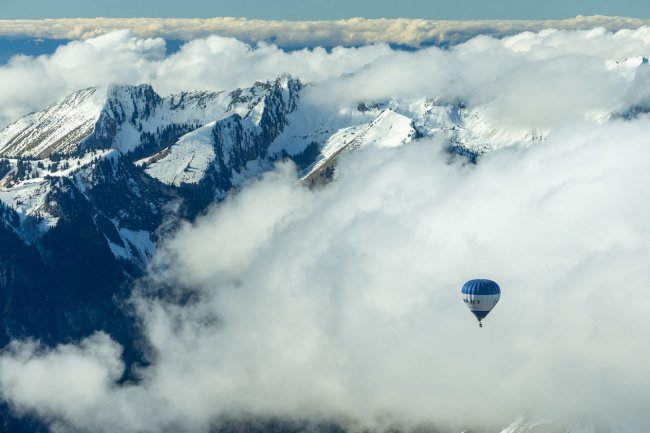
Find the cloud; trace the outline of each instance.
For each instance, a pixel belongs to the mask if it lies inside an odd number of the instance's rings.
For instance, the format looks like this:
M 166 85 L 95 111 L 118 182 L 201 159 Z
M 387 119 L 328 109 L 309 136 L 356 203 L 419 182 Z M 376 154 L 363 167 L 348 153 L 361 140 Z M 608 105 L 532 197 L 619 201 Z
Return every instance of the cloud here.
M 98 85 L 151 83 L 158 92 L 164 95 L 190 90 L 229 90 L 252 85 L 255 81 L 271 80 L 284 73 L 289 73 L 312 85 L 306 98 L 312 98 L 317 105 L 355 103 L 360 100 L 429 97 L 450 101 L 461 100 L 474 105 L 485 105 L 496 120 L 508 119 L 513 124 L 543 128 L 577 118 L 602 116 L 648 99 L 648 68 L 607 68 L 608 63 L 646 54 L 650 51 L 650 26 L 631 31 L 623 30 L 613 33 L 601 29 L 573 32 L 546 30 L 536 33 L 523 33 L 501 39 L 481 36 L 447 50 L 431 48 L 410 52 L 394 50 L 383 44 L 351 48 L 338 47 L 328 51 L 321 48 L 287 51 L 265 43 L 253 46 L 235 39 L 213 36 L 188 42 L 179 52 L 167 56 L 163 39 L 142 39 L 124 30 L 61 46 L 50 56 L 16 56 L 0 68 L 0 126 L 4 126 L 78 89 Z
M 72 87 L 99 83 L 149 81 L 163 93 L 194 87 L 220 89 L 289 72 L 311 83 L 303 101 L 309 107 L 337 109 L 356 100 L 387 98 L 461 100 L 484 107 L 495 123 L 549 128 L 548 140 L 526 149 L 512 148 L 485 155 L 476 166 L 448 156 L 440 142 L 420 140 L 399 148 L 366 148 L 341 159 L 338 180 L 321 189 L 309 190 L 299 184 L 292 167 L 284 164 L 180 230 L 160 248 L 149 275 L 134 294 L 133 302 L 151 347 L 151 364 L 138 370 L 139 383 L 117 383 L 123 372 L 119 346 L 104 334 L 94 334 L 79 344 L 46 348 L 34 342 L 15 342 L 0 355 L 0 393 L 18 411 L 34 412 L 53 423 L 55 430 L 205 432 L 220 416 L 248 415 L 337 420 L 358 429 L 426 424 L 459 431 L 466 428 L 499 430 L 521 416 L 572 425 L 588 419 L 635 433 L 646 431 L 647 396 L 650 391 L 646 282 L 650 279 L 650 205 L 645 198 L 650 158 L 647 137 L 650 119 L 593 123 L 600 116 L 648 99 L 650 71 L 606 62 L 647 53 L 650 42 L 648 27 L 632 31 L 544 31 L 503 38 L 479 37 L 447 50 L 430 48 L 411 53 L 389 49 L 387 45 L 287 52 L 266 44 L 255 46 L 215 36 L 190 42 L 173 56 L 165 56 L 162 39 L 141 39 L 125 31 L 68 44 L 49 57 L 17 57 L 0 71 L 4 102 L 40 98 L 25 85 L 34 80 L 53 95 Z M 478 277 L 496 279 L 504 290 L 502 299 L 481 330 L 461 301 L 459 291 L 465 280 Z
M 58 48 L 52 56 L 31 57 L 27 56 L 15 56 L 5 65 L 0 67 L 0 89 L 2 109 L 0 109 L 0 125 L 4 126 L 29 112 L 39 110 L 62 96 L 87 87 L 116 83 L 149 82 L 153 59 L 163 60 L 165 51 L 165 42 L 161 39 L 139 39 L 131 37 L 125 30 L 82 42 L 75 41 Z
M 165 57 L 165 42 L 161 39 L 143 39 L 135 37 L 129 31 L 121 30 L 84 41 L 74 41 L 60 47 L 50 56 L 15 56 L 6 65 L 0 66 L 0 128 L 32 111 L 38 110 L 57 99 L 82 88 L 100 85 L 151 83 L 163 95 L 190 90 L 228 90 L 251 85 L 257 80 L 272 80 L 284 73 L 290 73 L 312 82 L 355 71 L 391 50 L 383 45 L 344 49 L 336 48 L 329 52 L 323 49 L 304 50 L 292 52 L 283 51 L 272 45 L 264 44 L 254 47 L 234 39 L 214 36 L 189 42 L 178 53 Z
M 0 361 L 0 392 L 4 398 L 8 397 L 20 408 L 26 403 L 38 414 L 52 420 L 62 417 L 76 418 L 84 416 L 83 411 L 90 407 L 95 407 L 106 399 L 114 382 L 121 377 L 124 367 L 120 359 L 122 350 L 107 334 L 99 333 L 88 338 L 77 345 L 62 345 L 50 350 L 43 348 L 35 341 L 13 342 L 3 350 L 3 355 Z M 75 401 L 83 404 L 70 405 Z
M 450 163 L 437 143 L 419 143 L 395 150 L 368 149 L 345 160 L 338 181 L 321 191 L 306 192 L 285 172 L 270 175 L 192 226 L 186 226 L 170 244 L 165 256 L 179 285 L 185 283 L 200 291 L 200 303 L 149 322 L 149 330 L 171 329 L 166 321 L 174 318 L 191 325 L 172 336 L 168 334 L 155 345 L 174 366 L 192 362 L 198 381 L 213 378 L 204 395 L 211 395 L 216 406 L 243 407 L 256 413 L 321 414 L 358 417 L 368 424 L 387 413 L 402 421 L 425 422 L 462 428 L 506 425 L 521 413 L 573 419 L 602 413 L 610 421 L 643 430 L 645 397 L 650 382 L 641 378 L 650 354 L 642 343 L 649 327 L 642 321 L 648 306 L 640 282 L 650 276 L 645 266 L 650 238 L 644 222 L 649 203 L 638 200 L 649 155 L 643 139 L 649 123 L 645 120 L 635 124 L 617 123 L 590 129 L 562 130 L 538 148 L 490 155 L 474 166 Z M 473 276 L 499 280 L 504 290 L 503 299 L 482 334 L 458 298 L 459 285 Z M 187 346 L 168 346 L 170 341 L 202 347 L 199 357 Z M 262 224 L 251 217 L 269 215 Z
M 283 165 L 179 232 L 163 248 L 156 265 L 165 272 L 150 276 L 175 288 L 188 287 L 194 294 L 191 303 L 179 304 L 140 292 L 134 301 L 155 354 L 153 363 L 141 371 L 142 383 L 118 385 L 112 382 L 120 373 L 119 350 L 104 336 L 94 336 L 77 348 L 65 345 L 46 352 L 31 344 L 18 344 L 0 358 L 0 383 L 4 397 L 23 410 L 34 410 L 68 427 L 98 431 L 157 431 L 173 427 L 192 432 L 204 431 L 221 415 L 247 414 L 352 420 L 364 426 L 431 424 L 455 429 L 504 427 L 522 414 L 573 423 L 594 418 L 629 432 L 643 432 L 650 381 L 645 373 L 650 357 L 645 341 L 649 331 L 644 281 L 649 280 L 650 234 L 646 222 L 650 209 L 642 198 L 650 156 L 645 139 L 650 123 L 647 119 L 556 131 L 543 145 L 487 155 L 476 166 L 450 160 L 437 142 L 417 142 L 397 149 L 366 149 L 343 159 L 338 180 L 324 189 L 310 191 L 299 185 L 290 166 Z M 503 298 L 481 330 L 460 300 L 459 289 L 465 280 L 477 277 L 493 278 L 502 285 Z M 79 365 L 86 366 L 87 375 L 70 375 Z M 32 392 L 35 381 L 50 394 Z
M 377 43 L 391 43 L 414 47 L 426 45 L 451 45 L 464 42 L 478 35 L 506 36 L 528 31 L 536 32 L 548 28 L 567 30 L 587 30 L 601 27 L 608 30 L 634 29 L 649 25 L 650 21 L 641 19 L 603 16 L 579 16 L 573 19 L 528 21 L 512 20 L 483 20 L 453 21 L 410 19 L 374 19 L 356 18 L 332 21 L 291 21 L 261 20 L 227 17 L 200 19 L 122 18 L 23 20 L 0 20 L 0 35 L 69 39 L 86 39 L 126 28 L 139 37 L 190 40 L 214 35 L 237 38 L 248 43 L 272 42 L 286 48 L 349 46 L 358 46 Z

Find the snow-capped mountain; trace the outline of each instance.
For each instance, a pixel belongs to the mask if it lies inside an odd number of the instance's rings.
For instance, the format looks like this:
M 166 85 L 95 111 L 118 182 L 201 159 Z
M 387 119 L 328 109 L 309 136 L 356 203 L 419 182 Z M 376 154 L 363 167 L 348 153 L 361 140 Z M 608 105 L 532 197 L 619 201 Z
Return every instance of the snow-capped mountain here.
M 449 150 L 474 160 L 480 154 L 508 146 L 528 146 L 545 139 L 549 131 L 503 124 L 495 120 L 490 104 L 471 107 L 461 100 L 447 101 L 428 95 L 407 100 L 395 98 L 377 101 L 361 101 L 351 106 L 319 106 L 300 100 L 306 86 L 297 79 L 284 75 L 271 82 L 257 83 L 248 88 L 217 92 L 191 91 L 162 97 L 149 85 L 121 85 L 83 89 L 65 97 L 38 112 L 29 114 L 0 131 L 0 200 L 15 212 L 13 219 L 19 221 L 15 231 L 25 242 L 33 243 L 57 225 L 65 211 L 63 202 L 56 199 L 58 184 L 69 183 L 88 203 L 95 221 L 110 221 L 114 231 L 105 223 L 97 223 L 116 259 L 131 262 L 142 268 L 153 252 L 157 241 L 156 228 L 171 197 L 180 203 L 184 213 L 178 217 L 192 217 L 250 179 L 271 168 L 277 160 L 288 158 L 294 161 L 306 183 L 312 185 L 332 178 L 339 155 L 366 146 L 395 146 L 424 137 L 437 137 L 447 144 Z M 609 68 L 622 68 L 622 72 L 647 66 L 647 58 L 641 57 L 607 64 Z M 635 106 L 622 113 L 610 113 L 601 118 L 632 117 L 647 111 L 644 106 Z M 119 178 L 126 192 L 120 200 L 123 209 L 108 203 L 116 202 L 114 189 Z M 124 196 L 133 198 L 132 207 L 125 203 Z M 103 190 L 100 201 L 94 197 Z
M 297 164 L 306 183 L 310 185 L 332 178 L 338 156 L 364 146 L 396 146 L 423 137 L 438 137 L 448 144 L 449 150 L 473 159 L 483 153 L 513 145 L 528 146 L 544 139 L 548 131 L 502 124 L 495 121 L 489 105 L 470 107 L 461 101 L 446 101 L 427 96 L 408 100 L 395 98 L 379 101 L 362 101 L 352 106 L 322 107 L 300 101 L 305 85 L 295 78 L 284 76 L 272 82 L 256 83 L 249 88 L 218 92 L 188 92 L 167 96 L 159 96 L 150 85 L 120 85 L 83 89 L 17 121 L 0 132 L 0 200 L 16 212 L 19 223 L 15 231 L 25 242 L 33 243 L 58 224 L 64 209 L 56 197 L 58 184 L 68 182 L 88 201 L 95 221 L 108 218 L 115 230 L 98 223 L 116 259 L 130 261 L 142 268 L 155 249 L 156 227 L 162 217 L 165 199 L 158 203 L 142 191 L 157 191 L 154 196 L 174 197 L 182 204 L 186 217 L 197 215 L 211 203 L 225 197 L 229 191 L 272 167 L 275 161 L 289 157 Z M 104 208 L 115 199 L 107 185 L 115 186 L 116 179 L 121 179 L 128 196 L 133 197 L 133 208 Z M 105 190 L 100 201 L 93 199 L 97 191 Z M 628 114 L 642 112 L 640 107 L 631 107 Z M 647 64 L 642 60 L 631 62 L 638 66 Z M 144 201 L 147 210 L 137 210 Z
M 302 172 L 306 182 L 311 185 L 328 179 L 333 173 L 336 160 L 341 153 L 353 151 L 361 147 L 368 146 L 391 147 L 399 146 L 419 136 L 413 120 L 387 107 L 377 117 L 370 122 L 358 124 L 341 129 L 331 136 L 322 146 L 318 156 L 312 165 Z
M 40 112 L 30 114 L 10 125 L 0 132 L 0 157 L 41 159 L 56 155 L 71 155 L 91 149 L 114 148 L 124 153 L 132 152 L 141 147 L 160 146 L 161 142 L 170 144 L 179 136 L 209 122 L 221 119 L 232 114 L 244 116 L 263 99 L 270 89 L 270 83 L 259 83 L 248 89 L 239 89 L 230 93 L 222 92 L 187 92 L 162 98 L 149 85 L 99 87 L 84 89 L 67 96 L 49 106 Z
M 0 132 L 0 156 L 11 158 L 21 157 L 26 158 L 46 158 L 55 153 L 68 154 L 73 153 L 77 147 L 92 131 L 102 109 L 102 103 L 100 93 L 96 87 L 78 91 L 50 105 L 42 111 L 30 114 L 10 125 Z
M 223 194 L 230 188 L 239 184 L 247 178 L 258 174 L 269 167 L 268 148 L 288 123 L 287 116 L 296 109 L 302 85 L 298 80 L 283 77 L 266 87 L 267 93 L 264 98 L 239 97 L 250 102 L 246 113 L 236 112 L 227 117 L 215 120 L 181 137 L 176 143 L 149 157 L 140 160 L 135 163 L 144 168 L 145 172 L 163 183 L 179 187 L 183 185 L 198 184 L 205 179 L 208 174 L 221 185 L 217 193 Z M 254 89 L 247 89 L 246 93 L 250 95 Z
M 244 169 L 248 160 L 264 157 L 265 148 L 285 122 L 284 113 L 295 108 L 299 82 L 285 77 L 274 83 L 256 83 L 253 87 L 229 92 L 189 92 L 162 98 L 148 85 L 84 89 L 60 100 L 38 113 L 33 113 L 7 127 L 0 134 L 1 161 L 0 172 L 0 200 L 13 209 L 21 222 L 18 234 L 29 243 L 56 225 L 59 219 L 60 207 L 53 198 L 54 185 L 69 180 L 85 198 L 91 198 L 96 191 L 124 176 L 124 181 L 132 186 L 142 184 L 137 178 L 150 176 L 162 181 L 157 187 L 164 188 L 166 184 L 181 186 L 203 178 L 210 162 L 225 170 L 230 164 L 237 171 Z M 233 184 L 232 174 L 214 172 L 216 196 L 222 196 Z M 120 258 L 131 257 L 131 248 L 114 250 Z M 144 172 L 131 163 L 137 156 L 147 156 L 140 165 Z M 116 220 L 125 220 L 129 207 L 120 209 L 120 216 L 115 215 Z M 145 187 L 129 188 L 130 193 L 138 195 Z M 289 91 L 286 104 L 281 100 L 284 87 Z M 151 248 L 140 246 L 135 250 L 151 252 Z M 205 140 L 199 140 L 205 130 L 210 131 Z M 123 227 L 124 230 L 139 230 L 143 227 Z M 137 202 L 147 201 L 149 197 L 138 197 Z M 101 203 L 112 200 L 109 193 Z M 189 162 L 200 165 L 198 172 Z M 150 208 L 158 212 L 158 207 L 150 203 Z

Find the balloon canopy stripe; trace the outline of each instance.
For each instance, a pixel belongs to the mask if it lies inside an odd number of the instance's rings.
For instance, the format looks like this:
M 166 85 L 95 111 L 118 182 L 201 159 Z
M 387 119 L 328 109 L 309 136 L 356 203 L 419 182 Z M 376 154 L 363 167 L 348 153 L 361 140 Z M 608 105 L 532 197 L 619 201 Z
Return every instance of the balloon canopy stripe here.
M 500 288 L 497 283 L 493 281 L 485 279 L 474 279 L 476 280 L 471 280 L 465 283 L 462 288 L 462 293 L 465 294 L 488 295 L 496 294 L 500 294 Z

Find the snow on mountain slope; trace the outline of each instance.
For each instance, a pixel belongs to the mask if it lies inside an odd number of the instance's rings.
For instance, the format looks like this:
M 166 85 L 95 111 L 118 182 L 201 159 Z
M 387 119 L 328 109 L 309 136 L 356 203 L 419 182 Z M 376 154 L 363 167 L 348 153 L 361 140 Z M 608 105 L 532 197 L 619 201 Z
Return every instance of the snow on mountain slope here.
M 108 89 L 107 101 L 96 124 L 94 132 L 81 146 L 86 149 L 110 146 L 124 153 L 129 153 L 138 150 L 151 154 L 157 152 L 160 148 L 172 143 L 180 136 L 210 122 L 221 119 L 235 113 L 246 114 L 262 99 L 268 87 L 265 83 L 258 83 L 250 89 L 228 92 L 186 92 L 161 98 L 150 85 L 128 86 L 114 86 Z
M 463 107 L 458 109 L 459 122 L 450 128 L 444 128 L 440 131 L 445 139 L 456 145 L 459 145 L 478 154 L 507 147 L 519 145 L 527 146 L 545 140 L 548 131 L 525 127 L 518 125 L 510 125 L 495 121 L 491 114 L 490 105 L 473 108 L 467 108 Z
M 319 104 L 314 100 L 301 101 L 302 82 L 287 75 L 275 80 L 228 92 L 185 92 L 164 97 L 158 95 L 150 85 L 126 86 L 84 89 L 58 101 L 42 111 L 24 117 L 0 132 L 0 200 L 19 214 L 25 239 L 30 239 L 56 225 L 59 217 L 48 203 L 54 178 L 72 179 L 81 193 L 93 192 L 99 184 L 107 189 L 101 200 L 109 200 L 110 178 L 98 178 L 93 163 L 107 159 L 128 165 L 134 170 L 120 183 L 120 188 L 145 172 L 145 183 L 155 179 L 173 188 L 185 199 L 192 200 L 193 212 L 199 212 L 211 202 L 225 197 L 229 191 L 272 167 L 275 160 L 293 158 L 308 184 L 332 178 L 338 155 L 365 146 L 397 146 L 420 137 L 437 137 L 447 143 L 449 150 L 473 158 L 483 153 L 510 146 L 528 146 L 545 139 L 549 131 L 499 122 L 490 103 L 471 107 L 459 100 L 443 100 L 427 95 L 410 99 L 390 98 L 385 100 L 361 101 L 352 105 Z M 115 256 L 136 255 L 151 248 L 129 248 L 126 240 L 117 235 L 112 238 Z M 639 57 L 617 63 L 623 74 L 648 65 L 646 57 Z M 646 105 L 638 105 L 620 114 L 601 115 L 596 121 L 604 121 L 616 116 L 629 118 L 649 111 Z M 124 219 L 113 230 L 144 230 L 139 224 L 125 226 Z M 147 201 L 146 197 L 133 196 L 133 200 Z M 134 205 L 131 218 L 138 213 Z M 156 228 L 148 226 L 149 234 Z
M 231 92 L 185 92 L 161 98 L 150 85 L 112 87 L 109 91 L 108 99 L 97 125 L 96 137 L 93 137 L 92 142 L 110 142 L 111 146 L 125 153 L 132 152 L 142 145 L 145 137 L 151 137 L 158 142 L 170 128 L 178 128 L 181 134 L 234 114 L 246 117 L 271 89 L 271 84 L 258 82 L 249 89 L 237 89 Z M 94 146 L 89 142 L 88 147 Z
M 410 100 L 391 99 L 386 101 L 361 102 L 352 110 L 341 109 L 338 116 L 330 114 L 333 126 L 317 124 L 319 129 L 311 133 L 304 132 L 300 135 L 289 129 L 294 135 L 283 134 L 271 148 L 281 152 L 283 146 L 291 156 L 307 150 L 306 143 L 315 143 L 319 146 L 315 163 L 302 172 L 304 180 L 311 184 L 323 177 L 328 178 L 332 175 L 336 159 L 340 153 L 369 144 L 384 146 L 395 146 L 418 137 L 439 137 L 448 144 L 451 150 L 463 154 L 476 155 L 504 147 L 519 145 L 527 146 L 545 139 L 548 132 L 495 122 L 492 118 L 489 104 L 471 108 L 460 102 L 451 102 L 439 101 L 428 97 Z M 368 122 L 368 116 L 373 116 L 374 120 Z M 293 140 L 293 146 L 285 145 Z M 302 147 L 296 145 L 296 141 L 301 143 Z M 321 114 L 320 118 L 328 118 Z
M 68 220 L 70 213 L 79 212 L 73 208 L 79 206 L 94 220 L 98 230 L 102 231 L 108 246 L 116 258 L 144 267 L 155 251 L 155 239 L 153 235 L 156 226 L 139 223 L 137 219 L 148 218 L 140 208 L 156 214 L 155 199 L 140 189 L 136 179 L 119 179 L 122 175 L 116 170 L 124 161 L 118 150 L 107 149 L 61 159 L 24 160 L 16 159 L 4 160 L 9 162 L 9 167 L 0 179 L 0 203 L 10 209 L 17 218 L 11 229 L 24 241 L 30 244 L 40 239 L 63 220 Z M 111 177 L 110 182 L 126 183 L 130 193 L 136 195 L 135 208 L 125 205 L 116 206 L 110 202 L 124 200 L 127 195 L 119 192 L 115 187 L 109 187 L 109 194 L 113 193 L 116 197 L 106 196 L 100 190 L 106 190 L 106 169 Z M 106 214 L 106 208 L 115 212 L 109 220 Z M 77 195 L 68 193 L 73 188 Z M 102 165 L 109 168 L 101 170 Z
M 371 122 L 364 123 L 339 130 L 328 139 L 321 149 L 319 157 L 303 174 L 303 178 L 309 183 L 313 182 L 335 163 L 336 158 L 343 152 L 352 151 L 364 146 L 393 147 L 399 146 L 410 141 L 416 137 L 417 133 L 413 121 L 389 108 L 385 110 Z
M 226 92 L 208 92 L 204 91 L 186 92 L 165 97 L 159 96 L 150 85 L 115 85 L 107 88 L 99 87 L 85 89 L 71 94 L 52 104 L 42 111 L 28 115 L 0 131 L 0 157 L 15 158 L 46 158 L 52 155 L 69 155 L 91 149 L 115 148 L 124 153 L 132 152 L 147 143 L 174 140 L 180 136 L 209 122 L 221 119 L 233 114 L 246 115 L 267 95 L 272 86 L 268 83 L 257 83 L 250 88 Z
M 49 183 L 41 179 L 31 179 L 20 183 L 11 188 L 0 188 L 0 201 L 7 204 L 16 211 L 20 219 L 23 238 L 30 240 L 39 234 L 46 231 L 57 223 L 58 218 L 49 214 L 45 209 L 45 198 L 51 189 Z M 27 221 L 27 217 L 32 217 L 35 224 L 31 224 L 25 225 L 24 222 Z
M 412 119 L 418 132 L 423 136 L 439 137 L 453 146 L 460 146 L 474 153 L 478 154 L 505 147 L 519 145 L 529 145 L 544 140 L 548 131 L 496 121 L 491 104 L 486 104 L 470 107 L 461 101 L 447 101 L 430 98 L 422 98 L 408 101 L 396 100 L 387 101 L 384 105 Z
M 460 101 L 441 101 L 433 98 L 423 97 L 405 100 L 394 98 L 389 100 L 360 102 L 352 107 L 333 108 L 329 107 L 302 106 L 289 116 L 289 125 L 270 147 L 270 152 L 281 155 L 286 154 L 293 158 L 303 170 L 303 175 L 314 178 L 312 170 L 322 171 L 327 170 L 331 174 L 336 156 L 351 139 L 372 124 L 371 133 L 375 134 L 376 143 L 386 145 L 393 142 L 392 132 L 401 137 L 400 128 L 383 130 L 380 126 L 391 123 L 389 119 L 381 120 L 388 112 L 393 116 L 401 116 L 403 124 L 415 130 L 413 137 L 438 137 L 447 142 L 451 151 L 473 156 L 503 147 L 519 145 L 527 146 L 545 139 L 548 132 L 524 127 L 496 122 L 492 117 L 490 104 L 470 108 Z M 364 136 L 366 141 L 373 142 L 373 137 Z M 311 157 L 309 164 L 302 164 Z M 310 164 L 309 170 L 304 170 Z
M 359 146 L 372 145 L 380 147 L 396 147 L 412 140 L 416 135 L 416 131 L 412 120 L 396 112 L 391 109 L 387 109 L 378 116 L 374 121 L 370 123 L 369 127 L 353 140 L 355 146 Z
M 289 155 L 296 155 L 302 152 L 312 143 L 317 143 L 320 147 L 333 135 L 345 128 L 370 122 L 377 117 L 381 110 L 372 111 L 361 109 L 357 106 L 333 108 L 329 106 L 325 106 L 310 104 L 301 104 L 288 117 L 288 123 L 284 130 L 270 146 L 269 153 L 274 154 L 285 152 Z
M 229 108 L 233 112 L 227 117 L 220 116 L 214 121 L 194 131 L 184 135 L 173 145 L 150 157 L 137 160 L 136 165 L 143 166 L 146 173 L 164 183 L 179 187 L 184 184 L 197 184 L 205 178 L 208 171 L 212 169 L 213 177 L 218 178 L 220 192 L 216 191 L 218 195 L 271 167 L 268 149 L 270 145 L 288 124 L 287 115 L 297 108 L 299 93 L 303 85 L 297 80 L 284 76 L 272 83 L 258 84 L 251 88 L 230 93 L 233 101 Z
M 0 132 L 0 156 L 12 158 L 21 157 L 48 157 L 55 152 L 62 153 L 70 153 L 75 150 L 77 144 L 92 132 L 103 106 L 103 96 L 100 88 L 89 88 L 71 94 L 52 104 L 42 111 L 30 114 L 10 125 Z
M 195 184 L 202 180 L 208 168 L 216 156 L 212 141 L 212 130 L 216 122 L 212 122 L 183 136 L 177 143 L 155 156 L 137 161 L 136 164 L 145 166 L 146 173 L 166 184 L 177 186 L 184 184 Z
M 363 146 L 374 145 L 380 147 L 395 147 L 411 140 L 415 134 L 415 129 L 412 120 L 390 109 L 386 109 L 375 119 L 371 122 L 357 125 L 340 130 L 329 138 L 321 150 L 322 160 L 326 160 L 339 153 L 344 149 L 353 150 Z M 317 160 L 315 165 L 319 165 Z
M 52 181 L 57 178 L 72 177 L 76 173 L 87 168 L 92 162 L 106 157 L 116 151 L 112 150 L 105 150 L 85 154 L 81 156 L 55 160 L 47 158 L 39 160 L 30 160 L 8 159 L 9 169 L 0 179 L 0 201 L 14 210 L 20 218 L 21 237 L 30 241 L 42 234 L 50 228 L 55 226 L 59 218 L 52 214 L 47 203 L 47 197 L 52 189 Z
M 116 241 L 106 236 L 105 237 L 111 251 L 116 258 L 128 261 L 134 261 L 138 263 L 146 264 L 151 257 L 155 254 L 156 248 L 155 243 L 152 239 L 150 233 L 144 230 L 131 230 L 119 227 L 119 221 L 112 221 L 120 238 Z
M 204 198 L 190 205 L 198 212 L 231 188 L 271 167 L 273 163 L 266 161 L 268 145 L 286 126 L 286 113 L 296 108 L 300 82 L 289 77 L 281 77 L 273 82 L 255 83 L 252 87 L 228 92 L 186 92 L 162 98 L 148 85 L 85 89 L 62 99 L 41 112 L 29 115 L 5 129 L 1 134 L 3 150 L 14 158 L 0 158 L 0 200 L 18 222 L 10 226 L 25 242 L 32 243 L 70 216 L 87 212 L 99 231 L 103 233 L 114 257 L 144 265 L 155 249 L 155 233 L 168 197 L 163 185 L 152 183 L 143 173 L 174 187 L 201 182 L 211 166 L 214 174 L 211 182 L 199 196 Z M 139 156 L 140 160 L 133 166 L 131 161 Z

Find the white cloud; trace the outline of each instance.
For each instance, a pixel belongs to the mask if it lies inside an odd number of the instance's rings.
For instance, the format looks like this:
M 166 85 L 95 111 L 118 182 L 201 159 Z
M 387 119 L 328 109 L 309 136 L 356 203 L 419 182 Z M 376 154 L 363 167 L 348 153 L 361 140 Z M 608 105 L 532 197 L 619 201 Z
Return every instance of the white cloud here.
M 633 29 L 649 25 L 650 21 L 632 18 L 600 16 L 580 16 L 571 19 L 530 21 L 504 20 L 449 21 L 414 19 L 374 19 L 356 18 L 332 21 L 282 21 L 224 17 L 203 19 L 119 18 L 25 20 L 0 20 L 0 35 L 73 39 L 87 39 L 122 29 L 127 29 L 137 36 L 144 38 L 164 37 L 173 39 L 190 40 L 215 35 L 235 38 L 251 43 L 270 41 L 287 48 L 311 46 L 357 46 L 376 43 L 392 43 L 415 47 L 431 44 L 454 44 L 468 40 L 477 35 L 485 34 L 500 37 L 528 31 L 536 32 L 548 28 L 567 30 L 586 30 L 601 27 L 608 30 Z
M 4 126 L 30 111 L 38 110 L 60 97 L 77 90 L 97 85 L 113 83 L 137 83 L 151 81 L 153 59 L 162 61 L 166 49 L 163 39 L 139 39 L 131 37 L 127 31 L 120 31 L 83 42 L 75 41 L 58 48 L 52 56 L 41 56 L 37 57 L 19 56 L 13 57 L 8 64 L 0 67 L 0 105 L 0 125 Z
M 521 414 L 573 421 L 594 416 L 632 432 L 644 432 L 648 390 L 647 312 L 650 307 L 643 282 L 649 279 L 650 233 L 646 222 L 650 209 L 642 198 L 650 155 L 646 143 L 647 119 L 555 132 L 548 142 L 524 151 L 507 151 L 488 155 L 476 166 L 449 161 L 437 143 L 420 142 L 396 149 L 366 149 L 342 161 L 340 179 L 322 190 L 310 191 L 300 186 L 285 165 L 177 234 L 158 259 L 170 267 L 158 278 L 173 286 L 188 286 L 197 293 L 196 302 L 181 306 L 141 296 L 135 301 L 156 354 L 154 363 L 142 371 L 142 384 L 118 386 L 109 382 L 120 373 L 115 343 L 96 337 L 78 349 L 65 346 L 43 354 L 26 344 L 0 358 L 0 379 L 4 396 L 20 408 L 37 410 L 72 426 L 97 431 L 158 431 L 164 427 L 181 426 L 188 431 L 204 431 L 218 415 L 243 413 L 357 420 L 366 426 L 427 422 L 452 428 L 503 427 Z M 464 280 L 487 276 L 502 284 L 503 299 L 480 330 L 460 299 L 459 289 Z M 66 376 L 84 362 L 89 366 L 89 381 Z M 66 377 L 82 390 L 57 393 Z M 31 393 L 35 376 L 41 388 L 53 393 Z M 51 374 L 33 376 L 34 366 Z
M 391 50 L 387 45 L 374 45 L 357 48 L 335 48 L 330 51 L 319 48 L 288 52 L 267 44 L 252 46 L 234 39 L 214 36 L 189 42 L 178 53 L 165 56 L 165 42 L 161 39 L 141 39 L 125 30 L 63 45 L 51 56 L 16 56 L 7 64 L 0 67 L 0 126 L 10 123 L 26 113 L 40 109 L 60 97 L 85 87 L 115 83 L 128 84 L 151 83 L 162 95 L 189 90 L 228 90 L 249 85 L 258 80 L 271 80 L 286 72 L 314 85 L 310 91 L 318 105 L 332 101 L 337 104 L 384 98 L 434 97 L 449 100 L 462 99 L 473 105 L 488 104 L 495 117 L 521 125 L 542 127 L 580 118 L 605 114 L 648 99 L 650 68 L 607 68 L 609 62 L 647 54 L 650 50 L 650 26 L 631 31 L 625 30 L 614 33 L 598 30 L 575 32 L 545 30 L 539 33 L 524 33 L 502 39 L 481 36 L 447 50 L 432 48 L 409 52 Z
M 432 48 L 411 53 L 392 51 L 385 46 L 286 53 L 269 44 L 252 47 L 231 39 L 212 37 L 191 42 L 176 55 L 164 57 L 162 40 L 141 40 L 124 31 L 68 45 L 50 57 L 18 58 L 0 70 L 0 83 L 36 80 L 52 93 L 97 82 L 150 80 L 162 93 L 188 88 L 226 88 L 286 71 L 313 83 L 305 97 L 308 104 L 346 104 L 358 99 L 423 97 L 458 98 L 489 107 L 495 121 L 552 128 L 549 140 L 527 149 L 510 149 L 487 155 L 475 166 L 449 160 L 440 143 L 422 141 L 392 149 L 368 148 L 342 159 L 338 180 L 322 189 L 308 190 L 299 185 L 290 167 L 284 165 L 209 212 L 193 225 L 186 225 L 159 251 L 151 281 L 195 292 L 194 302 L 180 306 L 140 292 L 133 299 L 155 354 L 138 384 L 115 384 L 122 371 L 119 348 L 106 335 L 94 335 L 77 346 L 66 345 L 47 350 L 33 343 L 15 343 L 0 356 L 0 391 L 19 410 L 34 411 L 55 422 L 57 429 L 75 428 L 96 431 L 205 431 L 220 414 L 280 415 L 357 421 L 357 427 L 428 423 L 453 429 L 503 427 L 521 415 L 542 416 L 570 423 L 593 417 L 635 433 L 647 429 L 645 413 L 650 390 L 646 283 L 650 278 L 650 207 L 643 187 L 649 182 L 648 117 L 593 125 L 593 117 L 647 99 L 649 70 L 607 67 L 606 61 L 646 54 L 650 43 L 648 27 L 634 31 L 545 32 L 522 34 L 500 40 L 482 36 L 447 51 Z M 459 297 L 461 283 L 475 277 L 493 278 L 502 285 L 503 299 L 480 330 Z M 27 94 L 34 105 L 39 97 L 25 87 L 3 101 L 19 101 Z
M 81 342 L 78 346 L 72 345 L 62 345 L 50 350 L 45 349 L 35 342 L 12 342 L 4 351 L 4 355 L 0 360 L 0 391 L 3 397 L 8 398 L 19 407 L 26 406 L 41 415 L 54 415 L 73 418 L 85 416 L 84 412 L 90 407 L 96 406 L 104 401 L 114 382 L 120 378 L 124 368 L 120 358 L 122 350 L 106 334 L 98 333 Z
M 151 83 L 162 94 L 191 90 L 231 90 L 237 87 L 250 86 L 257 80 L 272 80 L 284 73 L 293 73 L 305 80 L 316 81 L 354 71 L 391 51 L 384 45 L 348 49 L 336 48 L 329 53 L 322 49 L 285 52 L 272 45 L 250 46 L 234 39 L 214 36 L 187 43 L 180 52 L 165 58 L 165 42 L 161 39 L 139 39 L 125 29 L 83 41 L 75 41 L 60 47 L 50 56 L 14 56 L 7 65 L 0 66 L 0 128 L 30 112 L 41 109 L 58 98 L 82 88 L 99 85 Z

